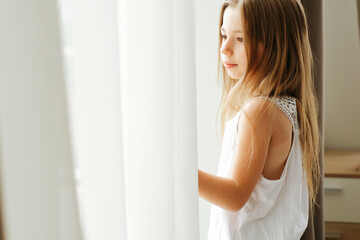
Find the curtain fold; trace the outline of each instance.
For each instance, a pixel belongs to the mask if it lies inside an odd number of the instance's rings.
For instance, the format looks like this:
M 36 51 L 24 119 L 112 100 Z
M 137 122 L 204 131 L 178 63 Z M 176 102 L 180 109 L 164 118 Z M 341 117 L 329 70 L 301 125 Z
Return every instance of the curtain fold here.
M 324 192 L 323 188 L 324 166 L 324 106 L 323 59 L 323 12 L 323 4 L 322 0 L 301 0 L 306 12 L 309 29 L 310 41 L 315 60 L 315 84 L 316 94 L 319 99 L 319 123 L 321 139 L 320 140 L 320 151 L 319 155 L 322 178 L 316 200 L 320 207 L 314 207 L 314 212 L 310 211 L 309 214 L 309 220 L 307 228 L 301 239 L 306 240 L 311 240 L 315 239 L 318 240 L 325 239 L 325 231 L 323 211 L 324 205 L 323 198 Z
M 2 35 L 0 63 L 0 94 L 1 192 L 6 236 L 12 240 L 86 240 L 111 239 L 132 240 L 145 239 L 168 240 L 199 239 L 197 152 L 194 3 L 190 0 L 161 0 L 147 1 L 107 0 L 100 3 L 94 0 L 82 1 L 56 0 L 18 0 L 0 3 L 0 27 L 7 33 Z M 59 24 L 58 7 L 64 11 L 65 21 Z
M 82 1 L 60 0 L 64 17 L 63 21 L 64 27 L 64 44 L 66 60 L 67 88 L 69 95 L 70 125 L 71 125 L 75 164 L 78 180 L 78 203 L 80 207 L 80 214 L 84 238 L 88 240 L 109 239 L 126 239 L 125 205 L 123 175 L 121 127 L 121 111 L 119 74 L 117 4 L 116 0 L 97 1 L 93 0 Z
M 57 2 L 53 0 L 19 0 L 15 1 L 2 1 L 0 5 L 0 27 L 2 31 L 0 49 L 0 78 L 1 168 L 1 185 L 4 222 L 6 239 L 17 240 L 27 239 L 32 240 L 77 240 L 82 239 L 77 203 L 68 118 L 68 112 L 62 60 L 60 34 L 57 7 Z
M 119 10 L 120 62 L 121 99 L 122 107 L 123 151 L 125 183 L 127 240 L 148 239 L 166 240 L 171 239 L 199 239 L 198 227 L 197 156 L 196 117 L 195 52 L 194 17 L 194 2 L 190 0 L 181 1 L 173 0 L 136 1 L 132 2 L 120 0 Z

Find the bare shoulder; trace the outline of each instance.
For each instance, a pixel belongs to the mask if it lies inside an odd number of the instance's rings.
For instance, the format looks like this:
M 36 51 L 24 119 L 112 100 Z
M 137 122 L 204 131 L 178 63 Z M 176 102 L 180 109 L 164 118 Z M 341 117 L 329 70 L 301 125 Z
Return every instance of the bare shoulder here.
M 243 105 L 242 110 L 245 114 L 252 124 L 260 125 L 264 124 L 268 127 L 272 125 L 273 124 L 275 115 L 277 111 L 277 108 L 275 104 L 268 100 L 263 98 L 253 98 L 249 100 Z
M 260 110 L 264 110 L 270 106 L 271 102 L 268 100 L 264 98 L 256 97 L 254 97 L 245 102 L 244 106 L 242 107 L 248 110 L 253 110 L 251 111 Z

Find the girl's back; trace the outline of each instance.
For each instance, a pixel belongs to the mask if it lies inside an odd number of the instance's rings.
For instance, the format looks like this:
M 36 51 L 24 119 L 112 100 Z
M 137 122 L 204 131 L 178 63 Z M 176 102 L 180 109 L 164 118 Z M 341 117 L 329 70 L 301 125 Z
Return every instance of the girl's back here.
M 291 108 L 289 109 L 287 105 L 280 105 L 280 101 L 278 101 L 279 107 L 274 109 L 276 111 L 274 120 L 277 124 L 274 124 L 274 128 L 269 148 L 268 157 L 262 174 L 266 179 L 273 180 L 279 179 L 283 171 L 288 155 L 289 155 L 292 143 L 293 135 L 291 118 L 290 118 L 285 114 L 289 114 L 291 112 L 296 112 L 296 109 Z M 283 102 L 287 102 L 287 101 L 283 99 Z M 290 104 L 294 103 L 290 100 Z M 294 105 L 289 105 L 289 107 L 292 106 Z

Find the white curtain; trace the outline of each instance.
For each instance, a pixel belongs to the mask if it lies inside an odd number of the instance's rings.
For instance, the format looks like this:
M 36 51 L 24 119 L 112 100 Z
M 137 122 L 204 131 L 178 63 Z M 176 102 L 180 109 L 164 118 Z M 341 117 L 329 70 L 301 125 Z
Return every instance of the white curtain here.
M 128 239 L 198 239 L 197 153 L 196 122 L 196 101 L 194 14 L 194 2 L 189 0 L 165 0 L 147 1 L 120 1 L 119 9 L 120 23 L 120 69 L 122 86 L 121 90 L 123 115 L 123 128 L 126 201 Z
M 5 233 L 6 239 L 16 240 L 31 239 L 37 240 L 106 239 L 136 240 L 141 239 L 199 239 L 198 217 L 196 107 L 194 12 L 194 2 L 189 0 L 160 0 L 148 1 L 108 0 L 104 1 L 86 0 L 73 1 L 63 0 L 14 0 L 0 3 L 1 44 L 0 71 L 1 185 Z
M 68 118 L 68 108 L 65 91 L 65 85 L 61 57 L 61 47 L 56 2 L 48 0 L 17 0 L 13 1 L 1 1 L 0 6 L 0 108 L 1 190 L 5 240 L 75 240 L 82 239 L 76 201 L 73 161 Z

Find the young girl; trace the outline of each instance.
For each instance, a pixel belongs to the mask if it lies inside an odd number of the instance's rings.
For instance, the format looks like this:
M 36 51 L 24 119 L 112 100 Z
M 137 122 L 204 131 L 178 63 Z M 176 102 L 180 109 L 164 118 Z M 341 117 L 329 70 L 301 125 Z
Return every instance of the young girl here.
M 309 41 L 306 17 L 300 0 L 225 0 L 221 8 L 219 34 L 220 39 L 219 50 L 219 68 L 221 65 L 223 91 L 221 105 L 222 148 L 217 176 L 198 170 L 199 184 L 199 195 L 211 203 L 211 215 L 208 236 L 208 240 L 283 240 L 300 239 L 308 224 L 309 205 L 314 206 L 320 180 L 320 171 L 318 155 L 319 149 L 319 138 L 317 112 L 317 100 L 314 93 L 313 72 L 313 59 Z

